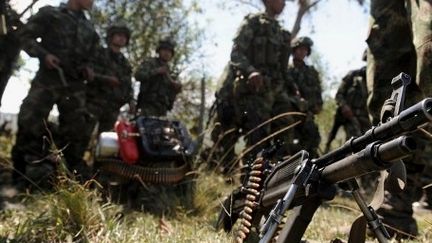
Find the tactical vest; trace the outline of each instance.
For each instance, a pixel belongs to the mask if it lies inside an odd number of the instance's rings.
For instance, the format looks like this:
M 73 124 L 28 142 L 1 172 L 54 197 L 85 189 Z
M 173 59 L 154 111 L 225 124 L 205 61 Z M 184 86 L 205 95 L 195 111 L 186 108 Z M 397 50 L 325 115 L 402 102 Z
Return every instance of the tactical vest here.
M 249 18 L 249 23 L 253 26 L 254 32 L 254 38 L 249 48 L 248 55 L 251 64 L 263 74 L 272 78 L 281 78 L 281 74 L 283 66 L 283 62 L 287 62 L 290 52 L 290 33 L 282 29 L 277 20 L 271 19 L 264 14 L 259 14 Z

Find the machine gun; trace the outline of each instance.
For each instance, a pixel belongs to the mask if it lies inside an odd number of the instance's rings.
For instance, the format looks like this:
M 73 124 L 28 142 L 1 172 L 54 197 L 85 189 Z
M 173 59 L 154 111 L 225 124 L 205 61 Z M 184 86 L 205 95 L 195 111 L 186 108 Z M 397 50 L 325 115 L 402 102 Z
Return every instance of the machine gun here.
M 355 178 L 376 171 L 384 171 L 388 169 L 405 168 L 401 160 L 413 154 L 416 149 L 416 140 L 409 135 L 423 125 L 432 121 L 432 98 L 427 98 L 410 107 L 403 109 L 406 89 L 411 80 L 407 74 L 402 73 L 392 80 L 393 92 L 391 98 L 387 100 L 383 108 L 381 124 L 368 130 L 364 135 L 352 138 L 339 148 L 318 158 L 309 158 L 307 151 L 301 151 L 289 158 L 272 163 L 268 158 L 258 157 L 251 166 L 251 171 L 245 184 L 234 192 L 225 202 L 218 221 L 217 227 L 224 227 L 226 231 L 231 230 L 236 220 L 241 219 L 236 241 L 241 242 L 249 237 L 253 226 L 259 235 L 259 242 L 270 242 L 281 227 L 285 212 L 289 209 L 294 209 L 294 214 L 289 216 L 282 229 L 277 235 L 277 242 L 300 242 L 313 216 L 323 201 L 333 199 L 336 193 L 336 184 L 343 183 L 351 193 L 363 213 L 363 222 L 367 223 L 380 242 L 387 242 L 389 235 L 375 212 L 376 208 L 381 202 L 368 206 L 359 192 Z M 383 194 L 385 181 L 381 179 L 376 195 Z M 355 235 L 357 242 L 363 242 L 365 237 L 364 233 Z M 266 222 L 260 227 L 261 218 L 266 217 Z M 228 215 L 229 210 L 232 214 Z

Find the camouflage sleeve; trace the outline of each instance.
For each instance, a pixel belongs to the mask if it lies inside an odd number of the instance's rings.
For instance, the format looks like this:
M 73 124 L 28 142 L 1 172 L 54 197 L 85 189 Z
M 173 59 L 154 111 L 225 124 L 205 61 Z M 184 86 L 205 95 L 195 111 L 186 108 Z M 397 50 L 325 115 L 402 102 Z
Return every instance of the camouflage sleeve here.
M 38 12 L 38 13 L 31 17 L 28 21 L 18 32 L 19 39 L 22 45 L 22 49 L 27 52 L 29 56 L 33 57 L 37 57 L 42 60 L 49 52 L 40 45 L 37 41 L 38 38 L 42 38 L 44 34 L 48 29 L 47 23 L 49 23 L 50 19 L 50 12 L 53 7 L 42 7 Z
M 97 33 L 95 31 L 94 33 L 91 45 L 91 49 L 89 55 L 88 54 L 89 59 L 86 61 L 88 61 L 86 65 L 92 68 L 94 68 L 97 62 L 101 61 L 104 62 L 98 58 L 102 58 L 99 55 L 101 49 L 103 49 L 103 48 L 100 43 L 100 39 Z M 103 57 L 105 57 L 104 55 Z
M 341 83 L 337 91 L 335 99 L 338 106 L 341 107 L 345 105 L 347 105 L 346 95 L 352 79 L 352 72 L 350 72 L 343 78 Z
M 98 48 L 94 53 L 92 59 L 92 64 L 95 74 L 98 74 L 111 75 L 111 72 L 108 70 L 110 69 L 109 66 L 110 66 L 108 62 L 109 58 L 104 48 Z M 97 75 L 96 76 L 94 81 L 99 82 L 103 81 L 99 79 Z M 109 73 L 106 72 L 108 71 Z
M 322 82 L 320 76 L 320 75 L 316 69 L 314 68 L 313 67 L 314 78 L 315 76 L 317 90 L 316 93 L 317 104 L 321 110 L 323 105 L 322 92 Z
M 282 69 L 282 74 L 285 80 L 286 79 L 287 80 L 291 78 L 288 72 L 289 60 L 289 58 L 291 54 L 291 45 L 290 47 L 291 39 L 291 34 L 289 31 L 285 30 L 283 30 L 283 36 L 284 42 L 282 46 L 282 50 L 281 52 L 282 54 L 280 58 L 280 61 Z
M 131 67 L 128 62 L 127 65 L 127 71 L 121 78 L 121 82 L 123 85 L 122 90 L 123 88 L 123 99 L 124 97 L 123 103 L 127 103 L 131 101 L 133 98 L 133 91 L 131 77 L 132 72 Z
M 287 91 L 288 95 L 296 96 L 300 96 L 300 93 L 298 85 L 295 83 L 294 79 L 291 74 L 287 71 L 285 75 L 285 90 Z
M 249 59 L 248 60 L 247 52 L 251 43 L 252 43 L 254 36 L 253 20 L 247 16 L 243 21 L 235 38 L 234 37 L 234 42 L 233 47 L 231 53 L 231 65 L 238 69 L 245 74 L 248 75 L 256 70 L 252 65 Z
M 146 81 L 153 76 L 157 74 L 157 68 L 152 61 L 152 59 L 146 59 L 148 60 L 143 61 L 137 70 L 135 74 L 135 79 L 140 82 L 144 82 Z

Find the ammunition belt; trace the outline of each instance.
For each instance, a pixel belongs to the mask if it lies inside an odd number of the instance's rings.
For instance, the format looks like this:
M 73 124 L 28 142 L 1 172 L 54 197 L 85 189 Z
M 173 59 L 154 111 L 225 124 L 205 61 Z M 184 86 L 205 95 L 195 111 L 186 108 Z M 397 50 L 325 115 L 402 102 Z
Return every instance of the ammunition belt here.
M 161 184 L 174 184 L 180 182 L 186 175 L 186 173 L 190 171 L 189 167 L 186 162 L 177 167 L 169 168 L 157 168 L 145 167 L 138 165 L 129 165 L 118 159 L 101 159 L 96 162 L 98 167 L 103 171 L 107 171 L 125 178 L 132 179 L 144 182 L 154 183 Z
M 253 225 L 256 213 L 255 210 L 258 205 L 258 200 L 260 196 L 260 192 L 262 187 L 263 181 L 264 159 L 261 157 L 255 160 L 252 165 L 252 169 L 249 175 L 248 180 L 246 186 L 241 189 L 246 193 L 245 204 L 243 209 L 240 213 L 239 217 L 240 225 L 237 231 L 235 238 L 235 243 L 241 243 L 245 241 L 249 234 Z

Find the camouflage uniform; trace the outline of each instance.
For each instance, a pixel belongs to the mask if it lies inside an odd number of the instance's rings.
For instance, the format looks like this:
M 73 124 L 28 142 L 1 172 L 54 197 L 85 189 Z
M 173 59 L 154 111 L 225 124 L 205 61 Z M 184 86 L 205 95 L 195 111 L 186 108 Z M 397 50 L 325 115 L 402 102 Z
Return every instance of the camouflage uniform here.
M 7 4 L 6 18 L 7 26 L 7 35 L 0 35 L 0 106 L 4 91 L 8 82 L 8 81 L 12 74 L 19 56 L 20 50 L 19 42 L 14 27 L 18 27 L 22 24 L 19 19 L 17 14 L 14 10 L 10 8 L 9 4 Z
M 12 150 L 12 157 L 15 169 L 25 173 L 26 165 L 47 155 L 48 146 L 44 142 L 43 136 L 47 133 L 44 123 L 55 103 L 59 109 L 59 139 L 56 143 L 58 147 L 62 148 L 68 165 L 73 167 L 80 163 L 81 159 L 77 153 L 82 137 L 79 133 L 86 124 L 85 99 L 85 84 L 80 67 L 91 62 L 98 45 L 99 38 L 92 24 L 85 16 L 84 12 L 68 10 L 66 5 L 62 4 L 58 7 L 47 6 L 40 9 L 38 13 L 30 18 L 28 22 L 19 32 L 23 48 L 29 55 L 40 59 L 40 68 L 32 82 L 29 92 L 22 104 L 18 116 L 18 131 L 15 145 Z M 66 84 L 62 81 L 57 70 L 47 68 L 44 64 L 44 59 L 47 54 L 52 54 L 60 59 L 60 66 L 64 70 Z M 35 40 L 40 37 L 40 42 Z
M 343 124 L 347 139 L 359 136 L 365 133 L 371 127 L 371 123 L 369 119 L 369 116 L 367 108 L 367 100 L 368 94 L 366 84 L 366 67 L 349 72 L 343 79 L 337 91 L 336 96 L 336 100 L 339 111 L 344 105 L 350 108 L 353 114 L 353 118 L 345 118 L 339 113 L 337 119 L 341 119 L 340 124 Z
M 164 66 L 168 66 L 168 64 L 163 62 L 160 58 L 148 58 L 142 62 L 135 74 L 135 79 L 141 83 L 138 97 L 137 108 L 141 110 L 141 115 L 146 116 L 165 116 L 168 111 L 172 109 L 175 99 L 180 90 L 171 82 L 176 78 L 174 74 L 164 75 L 156 73 L 157 68 Z
M 367 76 L 368 88 L 371 92 L 368 106 L 375 125 L 379 120 L 380 108 L 385 100 L 391 95 L 390 80 L 402 71 L 408 73 L 415 81 L 409 88 L 407 96 L 407 105 L 412 104 L 424 95 L 432 97 L 432 69 L 431 64 L 432 44 L 431 40 L 432 32 L 432 7 L 429 0 L 372 0 L 371 5 L 371 16 L 370 31 L 367 41 L 369 47 Z M 386 198 L 382 208 L 378 211 L 384 218 L 385 222 L 414 236 L 418 233 L 414 218 L 412 218 L 412 202 L 419 200 L 419 177 L 424 166 L 424 162 L 419 155 L 424 153 L 420 152 L 410 160 L 404 160 L 408 174 L 407 187 L 403 193 L 395 194 L 386 193 Z M 424 140 L 417 136 L 420 147 L 424 144 Z
M 111 130 L 118 116 L 120 108 L 125 104 L 129 103 L 133 99 L 133 94 L 131 78 L 132 70 L 130 63 L 122 53 L 115 53 L 109 48 L 105 48 L 100 51 L 97 59 L 99 62 L 95 66 L 95 72 L 105 75 L 110 75 L 118 78 L 121 83 L 117 86 L 108 85 L 105 80 L 96 77 L 94 82 L 88 83 L 87 98 L 87 106 L 90 113 L 95 116 L 96 119 L 99 123 L 99 132 Z
M 299 90 L 301 97 L 307 100 L 307 108 L 303 110 L 307 115 L 304 121 L 295 131 L 295 137 L 297 141 L 295 150 L 297 151 L 303 149 L 307 150 L 313 158 L 314 157 L 318 156 L 318 150 L 321 139 L 318 126 L 314 121 L 314 116 L 319 113 L 322 109 L 323 102 L 321 92 L 322 94 L 321 81 L 318 73 L 313 66 L 306 65 L 304 61 L 294 59 L 293 62 L 288 69 L 289 76 L 293 79 Z M 313 42 L 307 37 L 301 37 L 294 39 L 291 45 L 293 51 L 300 46 L 304 46 L 308 48 L 308 55 L 310 55 Z
M 120 83 L 118 86 L 113 86 L 106 81 L 103 77 L 96 76 L 94 81 L 87 84 L 86 99 L 86 105 L 89 116 L 85 131 L 83 131 L 83 143 L 79 154 L 83 154 L 87 147 L 96 126 L 98 123 L 97 135 L 105 131 L 109 131 L 113 129 L 118 117 L 120 109 L 123 105 L 129 102 L 132 98 L 131 67 L 128 61 L 122 53 L 115 53 L 109 48 L 103 48 L 98 51 L 95 67 L 95 72 L 102 75 L 113 76 L 119 79 Z
M 223 89 L 217 94 L 220 95 L 222 104 L 232 104 L 228 110 L 218 108 L 220 121 L 222 130 L 235 126 L 246 133 L 272 117 L 281 113 L 292 110 L 289 100 L 288 94 L 284 89 L 286 84 L 288 60 L 290 53 L 290 33 L 282 29 L 278 21 L 263 13 L 247 15 L 235 38 L 228 70 L 228 74 L 224 82 Z M 248 146 L 252 146 L 271 133 L 276 124 L 272 122 L 272 125 L 266 125 L 261 127 L 245 137 Z M 248 84 L 248 76 L 254 72 L 259 72 L 264 78 L 264 86 L 259 90 L 253 90 L 250 84 Z M 278 120 L 278 124 L 284 124 L 285 126 L 291 124 L 291 118 L 284 117 Z M 257 146 L 252 152 L 258 151 L 263 146 Z M 226 145 L 230 146 L 236 142 L 232 141 Z M 284 104 L 278 106 L 276 110 L 275 104 Z M 285 138 L 289 136 L 280 135 Z M 238 137 L 234 135 L 233 140 Z M 229 123 L 224 118 L 228 118 Z M 233 117 L 230 113 L 235 114 Z

